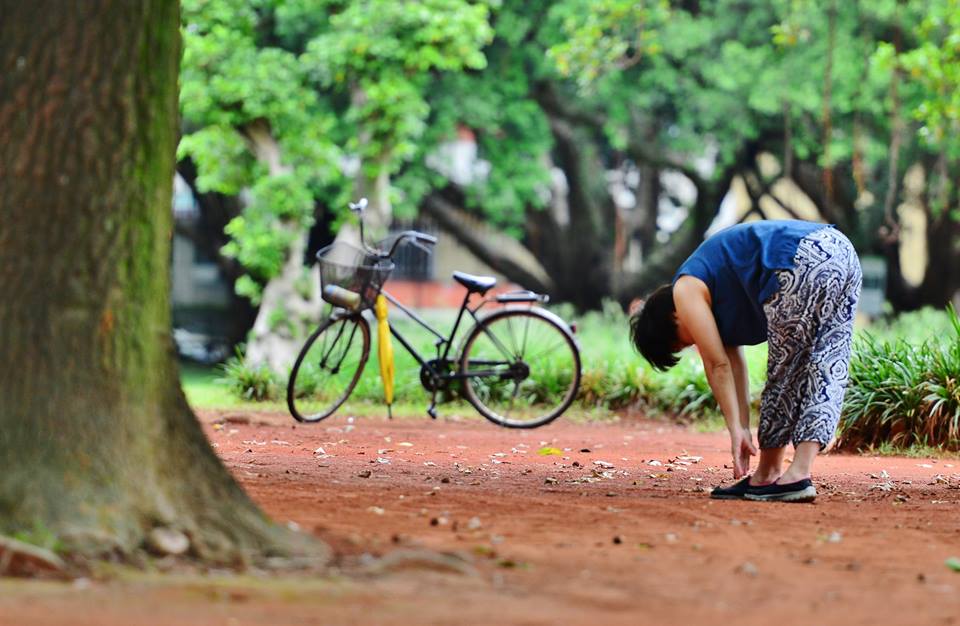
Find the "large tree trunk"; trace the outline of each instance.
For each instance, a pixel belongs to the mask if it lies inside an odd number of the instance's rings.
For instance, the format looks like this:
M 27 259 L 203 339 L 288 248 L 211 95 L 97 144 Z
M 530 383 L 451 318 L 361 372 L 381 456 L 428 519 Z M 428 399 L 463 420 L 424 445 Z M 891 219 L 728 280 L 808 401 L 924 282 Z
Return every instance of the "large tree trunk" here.
M 177 529 L 189 538 L 191 553 L 200 559 L 234 563 L 298 547 L 324 554 L 323 549 L 271 524 L 234 481 L 213 452 L 180 389 L 170 336 L 169 261 L 172 224 L 171 198 L 176 139 L 179 12 L 176 0 L 59 2 L 0 0 L 0 210 L 0 281 L 6 295 L 0 305 L 0 533 L 43 528 L 55 533 L 69 552 L 128 554 L 139 549 L 152 528 Z
M 927 262 L 921 284 L 914 286 L 910 285 L 904 276 L 901 260 L 899 227 L 889 236 L 882 241 L 882 249 L 888 261 L 887 284 L 887 297 L 897 312 L 914 310 L 927 306 L 942 307 L 955 300 L 960 290 L 960 222 L 953 214 L 953 208 L 960 205 L 960 192 L 955 184 L 946 184 L 948 173 L 945 160 L 941 158 L 939 164 L 944 169 L 936 182 L 932 181 L 930 170 L 936 167 L 931 160 L 926 166 L 924 193 L 912 200 L 922 205 L 926 215 L 926 232 Z M 939 203 L 943 208 L 932 211 L 931 202 Z

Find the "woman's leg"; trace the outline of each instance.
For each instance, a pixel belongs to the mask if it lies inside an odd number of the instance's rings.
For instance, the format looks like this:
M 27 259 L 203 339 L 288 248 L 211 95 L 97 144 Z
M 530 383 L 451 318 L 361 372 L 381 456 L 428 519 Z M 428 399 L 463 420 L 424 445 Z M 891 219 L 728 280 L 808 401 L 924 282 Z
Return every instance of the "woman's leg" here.
M 821 444 L 817 441 L 803 441 L 796 445 L 792 461 L 790 465 L 777 482 L 781 484 L 789 484 L 797 482 L 806 478 L 810 478 L 813 464 L 821 449 Z
M 808 313 L 815 321 L 817 328 L 814 344 L 805 365 L 804 393 L 799 408 L 799 416 L 794 426 L 792 440 L 796 449 L 791 465 L 778 482 L 787 484 L 810 478 L 813 463 L 817 455 L 832 439 L 839 421 L 844 393 L 847 385 L 854 318 L 862 280 L 859 261 L 851 244 L 837 231 L 827 230 L 816 233 L 816 246 L 824 261 L 806 267 L 808 288 L 801 290 L 807 293 L 807 301 L 812 305 Z
M 783 460 L 786 452 L 786 446 L 774 448 L 761 448 L 758 465 L 750 479 L 750 485 L 765 485 L 775 482 L 781 476 Z
M 791 443 L 803 397 L 807 366 L 816 331 L 806 306 L 806 300 L 798 294 L 802 285 L 801 276 L 794 270 L 784 270 L 776 272 L 782 289 L 763 306 L 768 325 L 768 354 L 767 381 L 762 393 L 758 430 L 758 440 L 761 451 L 759 464 L 751 483 L 755 485 L 771 483 L 780 477 L 787 444 Z

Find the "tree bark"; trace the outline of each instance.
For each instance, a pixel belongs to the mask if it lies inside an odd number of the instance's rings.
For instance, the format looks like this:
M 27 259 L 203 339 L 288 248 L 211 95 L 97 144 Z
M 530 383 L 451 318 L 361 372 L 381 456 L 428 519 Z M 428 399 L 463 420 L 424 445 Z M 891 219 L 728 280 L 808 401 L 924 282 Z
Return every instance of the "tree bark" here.
M 66 551 L 88 554 L 129 554 L 140 549 L 154 527 L 178 529 L 189 538 L 191 555 L 204 560 L 233 564 L 303 548 L 323 558 L 326 549 L 271 524 L 228 473 L 210 447 L 181 390 L 170 337 L 169 260 L 172 225 L 171 195 L 177 134 L 177 78 L 180 49 L 178 3 L 174 0 L 64 2 L 0 0 L 0 161 L 0 281 L 7 296 L 0 303 L 0 505 L 0 533 L 45 528 L 58 536 Z
M 519 242 L 505 235 L 489 232 L 477 220 L 461 209 L 434 192 L 425 197 L 421 204 L 423 212 L 435 220 L 440 227 L 451 234 L 472 253 L 493 269 L 525 288 L 553 296 L 557 292 L 553 282 L 534 256 Z
M 960 204 L 960 192 L 955 185 L 946 183 L 946 178 L 949 174 L 945 158 L 942 154 L 936 165 L 930 162 L 926 163 L 927 192 L 919 199 L 923 204 L 927 217 L 926 240 L 928 260 L 923 279 L 918 286 L 910 286 L 903 276 L 900 260 L 900 249 L 899 228 L 894 231 L 894 235 L 884 238 L 882 248 L 888 264 L 887 281 L 887 297 L 897 312 L 914 310 L 927 306 L 942 307 L 951 302 L 960 290 L 960 222 L 952 214 L 951 208 Z M 937 167 L 941 169 L 940 178 L 936 181 L 947 186 L 932 190 L 930 170 Z M 938 196 L 935 200 L 941 207 L 938 211 L 931 210 L 930 191 Z
M 613 287 L 613 295 L 624 307 L 628 307 L 630 301 L 669 280 L 675 271 L 703 240 L 706 231 L 716 216 L 724 197 L 727 193 L 743 157 L 739 157 L 709 181 L 697 178 L 695 182 L 697 189 L 697 197 L 688 217 L 679 230 L 672 235 L 670 241 L 656 249 L 654 253 L 646 258 L 640 272 L 632 273 L 621 273 L 614 276 Z

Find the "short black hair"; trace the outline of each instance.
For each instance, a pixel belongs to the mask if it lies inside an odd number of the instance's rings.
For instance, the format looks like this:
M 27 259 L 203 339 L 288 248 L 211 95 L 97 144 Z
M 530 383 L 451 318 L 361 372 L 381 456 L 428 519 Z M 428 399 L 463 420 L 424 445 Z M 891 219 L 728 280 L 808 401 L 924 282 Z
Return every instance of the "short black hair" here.
M 630 316 L 630 333 L 632 342 L 637 350 L 658 370 L 667 370 L 677 363 L 679 358 L 675 350 L 678 340 L 672 284 L 665 284 L 659 287 L 643 300 L 639 309 Z

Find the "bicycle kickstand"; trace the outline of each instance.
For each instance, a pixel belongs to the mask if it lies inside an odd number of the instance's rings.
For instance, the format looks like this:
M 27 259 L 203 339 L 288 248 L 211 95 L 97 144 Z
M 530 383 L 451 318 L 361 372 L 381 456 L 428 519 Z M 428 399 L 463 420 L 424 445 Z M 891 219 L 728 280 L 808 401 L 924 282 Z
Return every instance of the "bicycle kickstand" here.
M 437 412 L 436 408 L 437 402 L 436 403 L 437 390 L 434 390 L 432 394 L 430 406 L 427 408 L 427 412 L 430 417 L 435 420 L 437 419 Z

